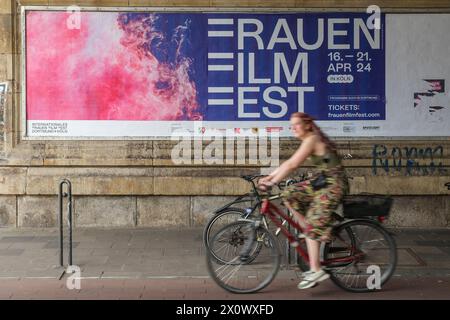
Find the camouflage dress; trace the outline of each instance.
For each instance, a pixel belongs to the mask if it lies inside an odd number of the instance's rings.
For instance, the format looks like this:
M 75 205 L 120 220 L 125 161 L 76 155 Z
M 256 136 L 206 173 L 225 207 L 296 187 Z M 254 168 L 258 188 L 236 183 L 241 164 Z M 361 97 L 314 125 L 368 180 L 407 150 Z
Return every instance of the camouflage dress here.
M 281 193 L 282 198 L 288 201 L 293 208 L 305 216 L 307 225 L 304 231 L 305 236 L 311 239 L 321 241 L 331 241 L 331 232 L 334 221 L 332 214 L 336 209 L 342 200 L 343 196 L 348 192 L 348 182 L 339 158 L 335 153 L 329 152 L 323 156 L 318 156 L 312 155 L 310 158 L 318 172 L 310 179 L 290 186 Z M 322 172 L 326 177 L 327 185 L 322 188 L 314 190 L 310 182 L 318 177 Z

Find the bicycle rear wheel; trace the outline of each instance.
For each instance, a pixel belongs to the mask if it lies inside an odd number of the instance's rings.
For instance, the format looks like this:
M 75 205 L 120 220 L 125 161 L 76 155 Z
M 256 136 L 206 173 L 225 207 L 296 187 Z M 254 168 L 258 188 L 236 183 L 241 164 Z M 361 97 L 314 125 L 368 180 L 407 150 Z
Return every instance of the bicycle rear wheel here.
M 244 209 L 232 207 L 230 207 L 219 213 L 213 215 L 208 221 L 205 226 L 203 230 L 203 242 L 206 248 L 209 248 L 209 243 L 213 235 L 217 233 L 224 226 L 236 221 L 240 218 L 246 217 L 246 212 Z
M 226 226 L 219 230 L 212 238 L 210 244 L 210 249 L 207 253 L 206 257 L 208 270 L 212 279 L 221 287 L 226 290 L 235 293 L 252 293 L 260 290 L 269 285 L 276 275 L 279 269 L 280 263 L 280 252 L 275 238 L 268 230 L 262 227 L 255 227 L 252 222 L 245 222 L 239 221 Z M 241 251 L 248 241 L 253 241 L 255 242 L 250 249 L 250 258 L 243 258 Z M 219 260 L 210 253 L 214 251 Z M 257 254 L 255 254 L 255 248 L 259 248 Z
M 239 221 L 239 219 L 244 217 L 245 211 L 235 208 L 230 208 L 212 217 L 206 226 L 203 233 L 203 239 L 206 251 L 211 254 L 214 259 L 221 263 L 226 263 L 228 258 L 226 255 L 224 257 L 221 252 L 217 253 L 214 251 L 223 248 L 221 247 L 212 248 L 210 245 L 212 236 L 218 232 L 222 228 L 231 224 L 237 221 L 236 228 L 232 229 L 232 228 L 227 229 L 228 234 L 228 238 L 235 237 L 234 241 L 238 241 L 237 235 L 233 235 L 234 232 L 236 234 L 240 232 L 240 226 L 249 222 L 244 221 Z M 248 263 L 258 254 L 261 244 L 256 243 L 253 251 L 252 249 L 251 258 L 246 262 Z
M 330 277 L 333 282 L 340 287 L 348 291 L 355 292 L 367 292 L 379 289 L 387 282 L 394 272 L 397 261 L 397 254 L 395 241 L 383 227 L 376 223 L 368 220 L 353 220 L 340 225 L 334 230 L 335 238 L 332 242 L 328 243 L 323 246 L 323 263 L 330 272 Z

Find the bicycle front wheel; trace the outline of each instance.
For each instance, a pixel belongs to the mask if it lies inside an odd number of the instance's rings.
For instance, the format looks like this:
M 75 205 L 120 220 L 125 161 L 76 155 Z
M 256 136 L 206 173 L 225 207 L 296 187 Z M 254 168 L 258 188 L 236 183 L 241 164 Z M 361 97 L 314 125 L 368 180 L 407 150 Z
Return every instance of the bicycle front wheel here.
M 277 241 L 271 233 L 266 229 L 262 227 L 255 228 L 252 222 L 245 222 L 239 221 L 221 228 L 212 238 L 210 244 L 210 249 L 207 253 L 206 257 L 208 270 L 212 279 L 221 287 L 229 292 L 238 293 L 251 293 L 259 291 L 269 285 L 275 277 L 279 269 L 280 263 L 280 251 L 278 247 Z M 249 241 L 254 241 L 253 248 L 258 248 L 258 253 L 255 255 L 255 250 L 250 248 L 252 252 L 250 257 L 243 258 L 242 253 L 243 246 Z M 218 260 L 210 252 L 214 252 L 219 258 Z
M 395 241 L 389 233 L 379 224 L 368 220 L 354 220 L 339 225 L 334 232 L 336 238 L 331 242 L 326 244 L 323 248 L 323 262 L 330 272 L 331 280 L 340 287 L 348 291 L 355 292 L 367 292 L 379 289 L 386 283 L 395 271 L 397 260 L 397 253 Z

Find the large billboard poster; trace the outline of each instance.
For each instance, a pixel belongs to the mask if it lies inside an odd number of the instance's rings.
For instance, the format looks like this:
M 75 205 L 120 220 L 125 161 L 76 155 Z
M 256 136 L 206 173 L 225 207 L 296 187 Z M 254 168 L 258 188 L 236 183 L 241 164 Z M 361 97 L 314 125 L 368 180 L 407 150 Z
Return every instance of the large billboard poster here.
M 166 137 L 175 135 L 192 134 L 197 136 L 224 133 L 240 136 L 263 131 L 278 131 L 281 136 L 289 136 L 289 115 L 297 111 L 307 112 L 317 119 L 320 126 L 331 136 L 386 136 L 405 135 L 401 131 L 395 132 L 389 125 L 389 108 L 386 104 L 385 14 L 380 15 L 379 25 L 374 25 L 372 16 L 364 13 L 282 13 L 128 12 L 81 11 L 77 13 L 77 24 L 72 21 L 74 13 L 55 10 L 26 10 L 24 14 L 26 33 L 25 72 L 26 137 Z M 425 80 L 437 80 L 431 76 Z

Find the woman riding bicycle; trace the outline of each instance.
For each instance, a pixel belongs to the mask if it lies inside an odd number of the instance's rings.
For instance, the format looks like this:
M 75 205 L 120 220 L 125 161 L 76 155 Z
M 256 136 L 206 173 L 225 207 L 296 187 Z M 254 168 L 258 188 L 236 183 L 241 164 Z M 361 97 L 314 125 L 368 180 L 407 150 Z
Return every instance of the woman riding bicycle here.
M 311 179 L 289 186 L 281 194 L 285 204 L 304 228 L 304 234 L 310 259 L 310 270 L 305 272 L 303 280 L 299 283 L 298 288 L 303 289 L 311 288 L 319 282 L 329 278 L 328 274 L 321 269 L 320 256 L 320 242 L 327 242 L 332 240 L 331 231 L 334 220 L 332 214 L 340 203 L 344 195 L 348 190 L 348 183 L 340 160 L 337 154 L 336 145 L 321 130 L 314 122 L 312 117 L 304 113 L 298 112 L 292 114 L 290 119 L 292 132 L 302 142 L 298 150 L 285 162 L 268 176 L 259 180 L 259 188 L 264 191 L 281 181 L 305 162 L 308 156 L 318 171 Z

